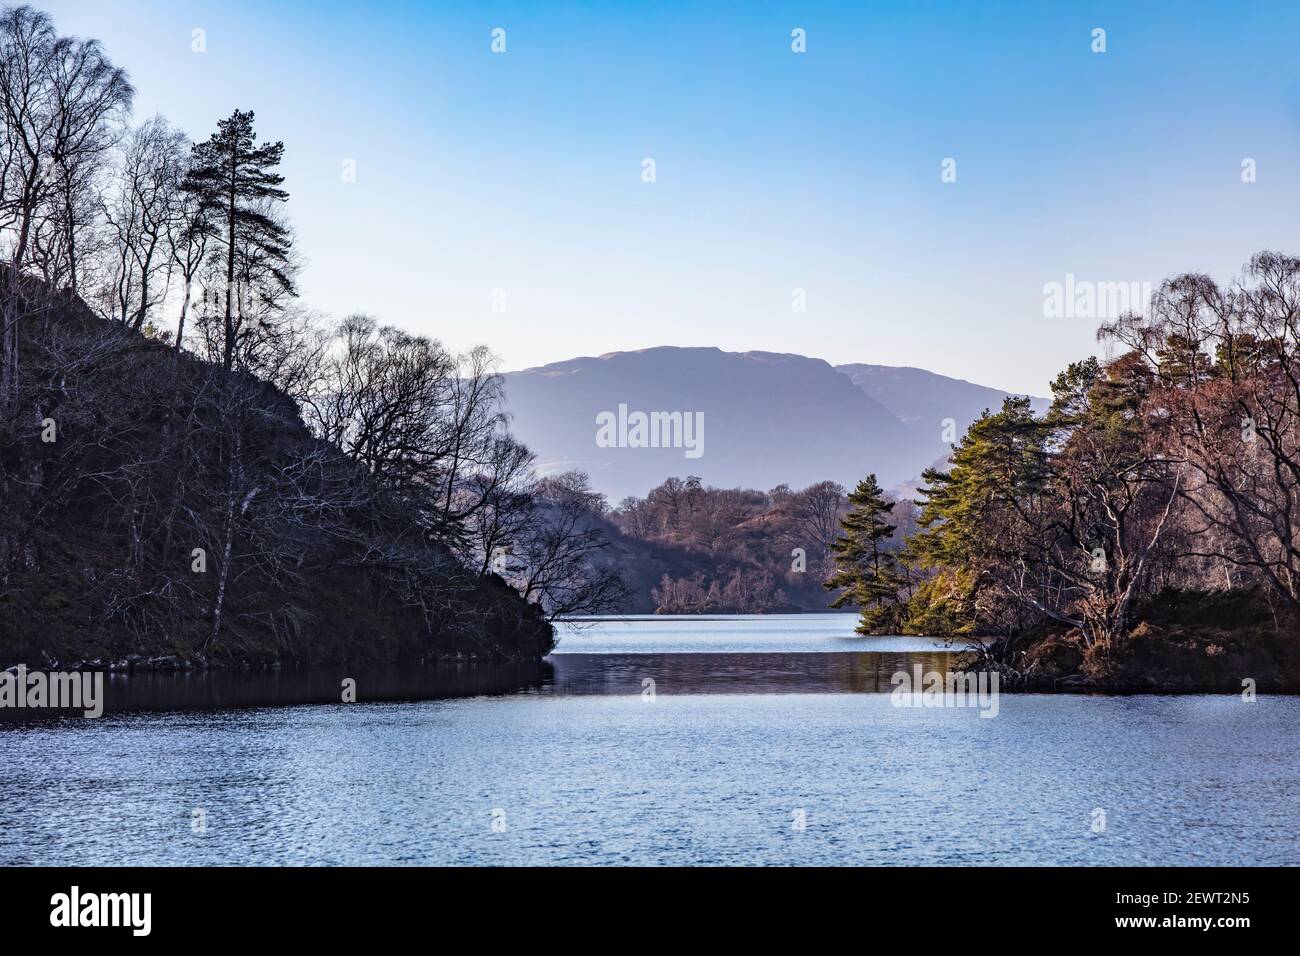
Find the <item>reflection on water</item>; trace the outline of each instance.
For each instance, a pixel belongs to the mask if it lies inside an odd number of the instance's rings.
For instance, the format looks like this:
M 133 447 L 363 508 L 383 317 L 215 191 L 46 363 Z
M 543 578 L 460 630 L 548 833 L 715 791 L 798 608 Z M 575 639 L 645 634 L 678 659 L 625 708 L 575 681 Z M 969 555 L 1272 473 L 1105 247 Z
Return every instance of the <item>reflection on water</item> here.
M 342 665 L 270 671 L 150 672 L 131 674 L 104 674 L 105 712 L 209 710 L 309 704 L 333 704 L 342 702 L 344 680 L 355 681 L 357 703 L 441 699 L 513 692 L 543 685 L 551 680 L 552 666 L 546 661 L 518 664 L 456 663 L 431 666 L 359 668 Z M 32 720 L 39 712 L 0 708 L 0 721 Z
M 965 653 L 936 639 L 917 637 L 861 637 L 854 634 L 855 614 L 805 614 L 797 615 L 672 616 L 590 618 L 557 624 L 560 640 L 556 653 L 543 662 L 505 664 L 472 662 L 373 668 L 342 665 L 263 671 L 105 673 L 104 712 L 232 709 L 236 708 L 342 703 L 344 680 L 354 680 L 357 703 L 443 699 L 526 691 L 548 696 L 641 693 L 645 679 L 653 679 L 659 691 L 678 694 L 797 693 L 868 693 L 891 690 L 890 675 L 920 662 L 926 670 L 956 670 Z M 0 707 L 0 724 L 53 718 L 49 713 Z
M 641 693 L 647 679 L 653 680 L 656 693 L 691 694 L 741 694 L 868 693 L 892 691 L 891 675 L 920 664 L 924 671 L 957 671 L 965 655 L 951 652 L 902 653 L 855 653 L 720 653 L 576 654 L 558 654 L 553 657 L 553 675 L 538 688 L 543 693 L 570 695 L 628 694 Z
M 469 663 L 419 667 L 364 669 L 339 666 L 280 671 L 105 674 L 105 712 L 237 709 L 251 707 L 341 703 L 344 680 L 355 681 L 356 703 L 427 700 L 526 692 L 549 696 L 640 694 L 647 679 L 654 680 L 657 692 L 678 694 L 799 693 L 867 693 L 892 691 L 891 674 L 921 664 L 924 670 L 956 670 L 964 655 L 952 652 L 898 653 L 708 653 L 564 654 L 531 664 Z M 29 721 L 46 716 L 39 712 L 0 708 L 0 721 Z

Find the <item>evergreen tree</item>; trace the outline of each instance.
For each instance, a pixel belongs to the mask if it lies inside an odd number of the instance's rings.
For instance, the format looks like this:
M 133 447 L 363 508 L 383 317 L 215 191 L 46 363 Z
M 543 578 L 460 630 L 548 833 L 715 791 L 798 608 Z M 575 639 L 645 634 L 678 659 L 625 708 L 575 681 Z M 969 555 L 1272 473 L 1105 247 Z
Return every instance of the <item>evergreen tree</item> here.
M 850 510 L 840 521 L 844 533 L 831 544 L 837 571 L 825 584 L 827 589 L 839 589 L 840 593 L 830 605 L 837 608 L 852 602 L 862 608 L 862 616 L 856 631 L 863 634 L 878 633 L 884 630 L 897 630 L 900 616 L 899 592 L 905 583 L 894 554 L 884 549 L 883 542 L 891 538 L 896 528 L 888 522 L 895 503 L 886 499 L 874 474 L 863 479 L 849 496 Z
M 291 239 L 288 229 L 268 214 L 273 205 L 288 200 L 288 193 L 280 188 L 284 178 L 274 171 L 283 158 L 283 142 L 255 144 L 252 112 L 234 111 L 230 117 L 218 122 L 218 130 L 208 141 L 194 146 L 184 189 L 196 195 L 213 228 L 213 238 L 223 243 L 225 287 L 223 353 L 223 368 L 230 371 L 237 341 L 243 324 L 245 303 L 254 291 L 246 288 L 244 296 L 237 295 L 236 266 L 246 275 L 248 262 L 257 262 L 259 276 L 279 292 L 294 294 L 289 262 Z
M 1006 625 L 1004 599 L 1008 580 L 1017 588 L 1022 558 L 1041 559 L 1042 502 L 1048 479 L 1047 440 L 1050 428 L 1035 416 L 1027 397 L 1008 397 L 998 413 L 985 412 L 954 447 L 946 469 L 925 469 L 920 529 L 908 542 L 905 556 L 924 572 L 927 578 L 914 592 L 905 613 L 908 632 L 950 637 L 1002 629 Z M 1079 363 L 1058 379 L 1054 417 L 1063 422 L 1075 418 L 1086 405 L 1088 389 L 1096 372 L 1095 364 Z

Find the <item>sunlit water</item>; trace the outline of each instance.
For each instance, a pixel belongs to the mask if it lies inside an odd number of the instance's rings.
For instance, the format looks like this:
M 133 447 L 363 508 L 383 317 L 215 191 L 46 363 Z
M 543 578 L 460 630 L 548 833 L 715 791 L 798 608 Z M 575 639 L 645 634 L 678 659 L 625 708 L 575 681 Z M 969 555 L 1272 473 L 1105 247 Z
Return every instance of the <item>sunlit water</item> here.
M 101 719 L 0 727 L 6 765 L 0 797 L 0 864 L 580 864 L 1199 864 L 1300 863 L 1300 698 L 1262 697 L 1250 705 L 1235 696 L 1002 696 L 993 720 L 974 710 L 893 707 L 888 675 L 915 662 L 941 669 L 955 660 L 943 652 L 785 650 L 823 626 L 807 618 L 764 639 L 692 621 L 708 650 L 686 651 L 680 634 L 659 641 L 635 624 L 590 629 L 519 692 L 483 696 L 463 672 L 445 699 L 191 712 L 113 713 Z M 630 638 L 611 653 L 595 650 L 615 632 Z M 391 695 L 411 694 L 408 684 L 392 683 Z
M 856 634 L 857 614 L 818 614 L 705 616 L 673 615 L 636 617 L 582 618 L 560 624 L 559 653 L 745 653 L 750 652 L 789 653 L 869 651 L 918 651 L 953 649 L 953 645 L 932 638 L 895 636 L 863 637 Z

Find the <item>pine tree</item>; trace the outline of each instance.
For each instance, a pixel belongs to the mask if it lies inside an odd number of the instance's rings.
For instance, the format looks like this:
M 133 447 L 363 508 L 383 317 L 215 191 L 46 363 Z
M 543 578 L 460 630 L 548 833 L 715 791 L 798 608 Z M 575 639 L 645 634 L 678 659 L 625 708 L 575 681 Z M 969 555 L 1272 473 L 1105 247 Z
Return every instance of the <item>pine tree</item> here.
M 924 470 L 920 530 L 908 540 L 905 556 L 926 578 L 915 590 L 904 612 L 907 632 L 947 637 L 962 636 L 996 628 L 1004 622 L 991 619 L 1005 602 L 1004 588 L 997 587 L 1008 568 L 1012 578 L 1021 555 L 1037 555 L 1040 503 L 1046 492 L 1048 426 L 1035 416 L 1028 398 L 1008 397 L 999 413 L 984 412 L 955 446 L 946 467 Z M 1052 413 L 1063 422 L 1075 420 L 1086 403 L 1096 364 L 1077 363 L 1053 385 L 1059 400 Z
M 897 528 L 888 522 L 895 503 L 886 499 L 873 473 L 862 480 L 848 497 L 851 508 L 840 522 L 844 533 L 831 544 L 837 572 L 825 583 L 827 589 L 837 589 L 841 592 L 830 605 L 837 608 L 852 603 L 862 608 L 862 615 L 857 630 L 861 634 L 878 633 L 882 630 L 896 630 L 899 622 L 899 592 L 905 583 L 894 554 L 884 549 L 883 542 L 890 539 Z
M 287 229 L 268 214 L 272 205 L 288 200 L 288 193 L 280 188 L 284 178 L 274 171 L 283 158 L 283 142 L 255 144 L 252 112 L 235 111 L 228 119 L 218 121 L 218 130 L 209 140 L 193 147 L 190 167 L 183 189 L 196 195 L 213 225 L 213 237 L 224 244 L 224 270 L 225 284 L 223 366 L 228 373 L 232 366 L 236 342 L 242 324 L 244 303 L 236 294 L 236 262 L 258 262 L 260 276 L 283 293 L 294 294 L 289 268 L 291 238 Z

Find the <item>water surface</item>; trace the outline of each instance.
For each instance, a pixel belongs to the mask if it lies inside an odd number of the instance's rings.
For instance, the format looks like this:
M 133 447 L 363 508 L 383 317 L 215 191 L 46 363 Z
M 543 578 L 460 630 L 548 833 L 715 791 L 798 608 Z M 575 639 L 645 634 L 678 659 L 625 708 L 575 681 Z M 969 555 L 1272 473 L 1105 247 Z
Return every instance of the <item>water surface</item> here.
M 558 653 L 737 653 L 760 652 L 815 653 L 859 651 L 925 651 L 962 649 L 962 645 L 927 637 L 891 636 L 862 637 L 853 631 L 858 621 L 857 614 L 828 613 L 812 614 L 702 616 L 680 615 L 575 618 L 557 625 L 559 640 Z
M 0 727 L 6 765 L 0 808 L 0 864 L 1104 864 L 1201 865 L 1300 864 L 1300 698 L 1217 696 L 1003 695 L 993 720 L 974 710 L 893 707 L 887 675 L 915 663 L 940 669 L 953 663 L 951 651 L 785 651 L 812 636 L 819 625 L 806 619 L 747 637 L 730 621 L 699 650 L 682 651 L 683 637 L 611 625 L 626 641 L 612 654 L 568 647 L 513 692 L 499 692 L 495 676 L 462 671 L 454 697 L 380 701 L 358 680 L 361 703 L 111 714 L 97 721 L 74 719 Z M 406 676 L 370 690 L 436 696 L 436 679 Z M 336 674 L 325 674 L 319 692 L 332 694 Z M 752 649 L 719 651 L 748 639 Z

